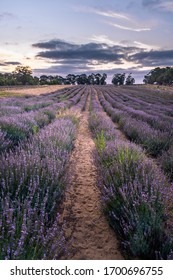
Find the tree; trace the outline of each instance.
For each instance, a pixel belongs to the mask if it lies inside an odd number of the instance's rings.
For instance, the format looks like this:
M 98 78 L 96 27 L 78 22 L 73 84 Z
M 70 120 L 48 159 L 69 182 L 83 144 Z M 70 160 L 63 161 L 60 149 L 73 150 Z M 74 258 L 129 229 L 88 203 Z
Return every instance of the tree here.
M 70 83 L 69 84 L 75 85 L 76 81 L 76 76 L 73 74 L 69 74 L 66 76 L 66 80 Z
M 41 75 L 39 81 L 41 85 L 44 85 L 49 83 L 48 80 L 48 76 L 46 75 Z
M 33 84 L 32 70 L 31 69 L 29 66 L 17 66 L 13 72 L 12 73 L 15 78 L 19 84 L 25 85 L 28 84 Z
M 164 68 L 157 67 L 157 68 L 151 70 L 148 74 L 144 76 L 144 78 L 143 82 L 146 84 L 153 84 L 155 83 L 161 85 L 169 85 L 173 84 L 173 69 L 172 67 L 168 67 Z
M 94 74 L 90 74 L 88 77 L 88 82 L 87 80 L 88 85 L 93 85 L 94 83 Z
M 4 86 L 6 83 L 4 76 L 1 72 L 0 74 L 0 86 Z
M 106 85 L 106 81 L 107 75 L 106 73 L 103 73 L 101 78 L 100 81 L 101 86 L 102 85 Z
M 126 79 L 126 80 L 125 84 L 128 85 L 133 85 L 135 83 L 135 79 L 131 76 L 131 72 Z
M 87 84 L 88 83 L 88 79 L 86 74 L 80 74 L 82 75 L 77 75 L 76 77 L 76 81 L 78 85 L 81 84 Z
M 112 84 L 117 85 L 123 85 L 125 80 L 125 73 L 121 74 L 117 73 L 116 75 L 115 73 L 112 79 Z

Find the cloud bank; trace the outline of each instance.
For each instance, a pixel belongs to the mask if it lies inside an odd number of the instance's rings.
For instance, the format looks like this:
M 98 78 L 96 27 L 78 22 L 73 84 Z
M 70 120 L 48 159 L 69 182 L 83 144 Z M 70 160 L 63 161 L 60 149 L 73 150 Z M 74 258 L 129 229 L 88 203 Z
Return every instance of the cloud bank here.
M 54 39 L 48 41 L 35 43 L 31 46 L 40 49 L 35 57 L 49 60 L 50 62 L 66 68 L 69 67 L 74 69 L 78 67 L 82 69 L 90 68 L 94 65 L 105 65 L 105 71 L 106 69 L 106 65 L 110 63 L 115 66 L 118 65 L 122 65 L 126 63 L 133 63 L 135 67 L 152 67 L 153 65 L 160 66 L 164 66 L 168 65 L 173 64 L 173 50 L 149 50 L 147 45 L 137 42 L 136 45 L 131 46 L 127 46 L 118 44 L 112 45 L 105 43 L 98 42 L 98 43 L 77 44 L 65 41 L 58 39 Z

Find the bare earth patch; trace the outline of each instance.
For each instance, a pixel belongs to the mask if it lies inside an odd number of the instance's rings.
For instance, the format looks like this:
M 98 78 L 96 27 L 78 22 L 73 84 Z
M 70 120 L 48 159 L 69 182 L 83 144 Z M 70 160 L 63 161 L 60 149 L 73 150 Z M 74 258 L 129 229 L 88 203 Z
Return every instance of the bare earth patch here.
M 88 113 L 86 112 L 81 114 L 82 115 L 78 130 L 78 134 L 75 143 L 75 147 L 72 154 L 69 166 L 69 172 L 73 174 L 66 194 L 63 207 L 62 222 L 66 222 L 65 227 L 65 237 L 69 245 L 70 250 L 67 255 L 62 257 L 62 259 L 73 259 L 75 260 L 80 259 L 90 260 L 101 259 L 114 260 L 123 259 L 123 258 L 118 248 L 118 242 L 116 238 L 115 233 L 110 227 L 106 219 L 102 210 L 101 199 L 101 195 L 96 185 L 97 179 L 96 167 L 95 167 L 92 153 L 95 148 L 94 140 L 93 142 L 90 131 L 88 127 Z

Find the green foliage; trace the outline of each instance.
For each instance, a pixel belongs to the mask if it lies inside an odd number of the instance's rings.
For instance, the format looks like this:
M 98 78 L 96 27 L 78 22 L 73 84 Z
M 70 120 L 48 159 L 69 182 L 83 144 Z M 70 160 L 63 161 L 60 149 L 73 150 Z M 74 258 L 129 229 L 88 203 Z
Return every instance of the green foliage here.
M 50 121 L 49 120 L 48 116 L 44 114 L 38 113 L 34 118 L 36 122 L 39 127 L 39 128 L 43 128 L 45 125 L 49 124 Z
M 116 75 L 115 73 L 112 79 L 112 84 L 117 85 L 123 85 L 125 80 L 125 73 L 121 74 L 117 73 Z
M 5 124 L 1 124 L 1 130 L 5 132 L 6 133 L 6 137 L 13 142 L 14 145 L 16 145 L 21 141 L 25 140 L 28 136 L 28 131 L 21 127 L 11 123 L 5 123 L 7 124 L 3 123 Z
M 103 153 L 101 152 L 105 149 L 106 143 L 105 137 L 104 130 L 102 130 L 101 133 L 96 135 L 95 141 L 96 147 L 99 153 Z
M 126 80 L 125 84 L 128 85 L 133 85 L 135 83 L 135 79 L 131 76 L 131 72 L 126 79 Z
M 169 150 L 163 153 L 161 157 L 160 158 L 161 166 L 164 171 L 169 177 L 172 182 L 173 178 L 173 146 L 171 146 Z
M 144 80 L 143 80 L 145 84 L 153 84 L 155 83 L 161 85 L 171 85 L 173 82 L 173 69 L 172 67 L 168 67 L 164 68 L 157 67 L 149 72 L 145 77 L 144 75 Z
M 47 115 L 48 118 L 50 122 L 56 118 L 55 112 L 54 114 L 51 110 L 46 109 L 48 110 L 43 111 L 44 114 Z

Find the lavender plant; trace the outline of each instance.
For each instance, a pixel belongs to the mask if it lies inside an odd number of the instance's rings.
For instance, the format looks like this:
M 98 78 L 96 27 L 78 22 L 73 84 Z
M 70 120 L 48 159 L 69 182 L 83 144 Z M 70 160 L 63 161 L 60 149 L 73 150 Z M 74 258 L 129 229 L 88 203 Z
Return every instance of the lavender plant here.
M 164 176 L 158 168 L 151 160 L 147 159 L 142 149 L 131 143 L 125 142 L 119 139 L 118 133 L 113 128 L 113 124 L 110 119 L 105 117 L 102 113 L 90 114 L 90 127 L 97 144 L 96 146 L 98 151 L 95 156 L 100 176 L 99 184 L 102 194 L 106 213 L 112 226 L 117 233 L 121 241 L 121 245 L 127 257 L 145 259 L 157 259 L 159 254 L 160 258 L 167 259 L 171 252 L 173 247 L 172 239 L 166 229 L 165 223 L 167 219 L 165 208 L 165 190 L 168 184 Z M 110 133 L 109 137 L 105 136 Z M 99 140 L 98 136 L 102 137 Z M 100 146 L 100 140 L 102 140 Z
M 173 146 L 171 146 L 169 150 L 163 153 L 159 159 L 159 161 L 161 165 L 162 168 L 166 174 L 167 174 L 171 181 L 173 181 Z
M 64 240 L 62 228 L 59 221 L 58 207 L 62 196 L 66 181 L 65 170 L 69 155 L 72 148 L 76 129 L 76 124 L 70 116 L 57 119 L 55 122 L 43 129 L 29 142 L 23 148 L 21 144 L 14 152 L 3 154 L 0 160 L 0 183 L 1 187 L 0 192 L 0 259 L 54 259 L 58 258 L 64 249 Z

